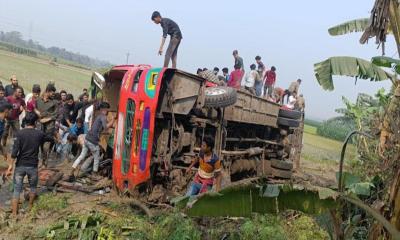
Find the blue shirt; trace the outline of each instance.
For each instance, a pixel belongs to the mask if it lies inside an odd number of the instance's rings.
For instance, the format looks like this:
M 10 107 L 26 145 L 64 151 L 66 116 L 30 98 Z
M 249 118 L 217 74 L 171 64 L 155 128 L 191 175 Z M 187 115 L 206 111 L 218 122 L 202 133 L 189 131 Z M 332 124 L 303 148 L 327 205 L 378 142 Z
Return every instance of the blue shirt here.
M 226 84 L 230 79 L 230 75 L 228 74 L 224 76 Z
M 74 124 L 70 127 L 69 132 L 77 136 L 81 135 L 82 134 L 86 134 L 87 132 L 87 128 L 83 124 L 81 128 L 77 128 L 79 127 L 75 124 Z

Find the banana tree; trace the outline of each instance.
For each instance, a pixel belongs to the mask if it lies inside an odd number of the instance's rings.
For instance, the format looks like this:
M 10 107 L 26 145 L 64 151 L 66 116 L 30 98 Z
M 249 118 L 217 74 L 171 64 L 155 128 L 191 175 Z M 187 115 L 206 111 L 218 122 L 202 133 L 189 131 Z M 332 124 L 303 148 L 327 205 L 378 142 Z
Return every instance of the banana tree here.
M 368 64 L 355 58 L 341 59 L 330 58 L 323 62 L 315 64 L 314 68 L 318 82 L 326 90 L 334 90 L 332 76 L 336 75 L 349 76 L 376 81 L 380 81 L 390 79 L 393 83 L 393 96 L 388 105 L 382 125 L 380 136 L 380 152 L 387 157 L 382 157 L 383 161 L 388 162 L 388 166 L 391 171 L 386 171 L 386 175 L 390 175 L 386 184 L 389 188 L 388 201 L 386 201 L 389 211 L 387 216 L 396 228 L 400 230 L 400 169 L 399 164 L 394 164 L 400 160 L 400 122 L 399 118 L 400 114 L 400 85 L 398 83 L 396 75 L 399 71 L 400 64 L 392 59 L 374 59 Z M 400 57 L 400 17 L 399 4 L 398 0 L 376 0 L 371 12 L 370 20 L 356 20 L 344 23 L 329 30 L 332 35 L 339 35 L 351 32 L 363 31 L 360 41 L 361 45 L 365 43 L 372 37 L 376 37 L 376 43 L 381 45 L 384 53 L 384 44 L 386 41 L 386 36 L 389 32 L 389 28 L 394 37 L 397 47 L 397 51 Z M 385 71 L 378 66 L 393 68 L 395 76 L 388 75 Z M 347 69 L 346 62 L 351 62 Z M 365 72 L 365 68 L 370 70 Z
M 359 43 L 364 44 L 368 42 L 369 38 L 376 37 L 376 43 L 382 45 L 382 50 L 383 56 L 385 51 L 384 46 L 385 41 L 386 43 L 386 35 L 389 33 L 393 34 L 397 45 L 398 53 L 400 57 L 400 17 L 399 2 L 396 0 L 376 0 L 372 10 L 370 18 L 362 18 L 349 21 L 343 23 L 336 26 L 332 27 L 328 30 L 330 35 L 334 36 L 341 35 L 354 32 L 363 32 Z

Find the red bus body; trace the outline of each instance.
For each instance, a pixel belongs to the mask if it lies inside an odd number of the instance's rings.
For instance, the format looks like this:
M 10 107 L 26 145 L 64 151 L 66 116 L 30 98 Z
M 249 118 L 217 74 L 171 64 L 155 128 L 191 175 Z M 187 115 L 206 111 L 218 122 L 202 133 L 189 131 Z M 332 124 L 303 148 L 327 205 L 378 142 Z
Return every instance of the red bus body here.
M 159 68 L 153 69 L 148 65 L 127 65 L 114 67 L 112 70 L 125 70 L 126 72 L 122 81 L 119 99 L 118 116 L 118 122 L 115 130 L 114 141 L 113 172 L 113 180 L 119 190 L 132 189 L 136 186 L 147 181 L 150 176 L 150 165 L 154 128 L 154 122 L 159 90 L 165 68 Z M 127 107 L 132 107 L 133 111 L 127 111 Z M 127 125 L 131 118 L 131 125 Z M 131 133 L 124 134 L 128 131 Z

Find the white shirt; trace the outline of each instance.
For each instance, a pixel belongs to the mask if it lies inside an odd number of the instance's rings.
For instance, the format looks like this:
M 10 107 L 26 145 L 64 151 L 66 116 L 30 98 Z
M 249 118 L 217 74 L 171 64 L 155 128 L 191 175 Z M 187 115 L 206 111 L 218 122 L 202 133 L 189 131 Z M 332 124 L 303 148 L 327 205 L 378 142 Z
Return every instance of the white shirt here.
M 25 103 L 27 104 L 31 99 L 33 95 L 33 93 L 30 93 L 26 95 L 25 98 Z
M 251 71 L 247 73 L 245 78 L 244 85 L 244 86 L 252 88 L 253 86 L 254 88 L 255 81 L 257 77 L 258 73 L 256 70 L 251 70 Z
M 289 101 L 287 105 L 285 106 L 288 107 L 290 109 L 294 109 L 296 102 L 297 101 L 295 97 L 294 96 L 290 96 L 289 99 Z
M 92 105 L 88 107 L 85 111 L 85 117 L 84 121 L 85 123 L 89 123 L 91 121 L 93 114 L 93 110 L 94 106 L 92 103 Z

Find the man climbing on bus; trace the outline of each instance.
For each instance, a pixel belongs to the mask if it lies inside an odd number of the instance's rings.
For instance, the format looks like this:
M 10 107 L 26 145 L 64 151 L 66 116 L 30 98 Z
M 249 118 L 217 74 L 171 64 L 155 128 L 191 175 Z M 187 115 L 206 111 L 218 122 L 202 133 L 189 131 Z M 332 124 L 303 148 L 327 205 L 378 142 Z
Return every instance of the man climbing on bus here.
M 170 40 L 165 56 L 164 63 L 164 67 L 168 67 L 170 59 L 172 62 L 172 68 L 176 68 L 177 63 L 177 59 L 178 49 L 182 39 L 182 34 L 180 29 L 176 22 L 168 18 L 163 18 L 158 11 L 154 11 L 150 19 L 156 24 L 160 24 L 163 30 L 163 34 L 161 40 L 161 44 L 158 52 L 161 56 L 163 53 L 163 49 L 167 36 L 170 35 Z
M 198 170 L 187 192 L 186 196 L 194 196 L 211 190 L 215 183 L 215 190 L 218 192 L 221 186 L 221 173 L 222 167 L 221 162 L 218 157 L 213 151 L 214 145 L 214 139 L 210 137 L 204 137 L 199 155 L 193 160 L 191 164 L 185 172 L 189 174 L 194 165 L 199 164 Z

